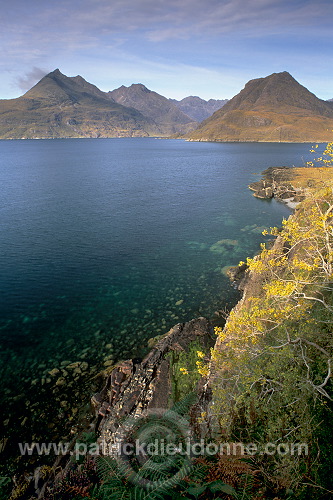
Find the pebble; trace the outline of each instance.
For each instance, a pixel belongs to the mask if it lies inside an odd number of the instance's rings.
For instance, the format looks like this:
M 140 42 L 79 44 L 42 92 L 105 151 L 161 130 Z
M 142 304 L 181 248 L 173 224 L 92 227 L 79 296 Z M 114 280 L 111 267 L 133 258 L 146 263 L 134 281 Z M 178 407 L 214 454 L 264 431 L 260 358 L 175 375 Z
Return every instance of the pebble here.
M 55 376 L 60 373 L 60 370 L 56 368 L 55 368 L 47 373 L 50 374 L 48 375 Z
M 67 369 L 75 369 L 80 366 L 82 362 L 81 361 L 78 361 L 74 362 L 66 366 Z
M 181 305 L 184 301 L 183 299 L 179 300 L 174 304 L 177 306 Z
M 71 364 L 72 362 L 68 360 L 65 360 L 61 362 L 60 365 L 61 367 Z
M 61 386 L 66 384 L 66 379 L 65 381 L 64 377 L 60 377 L 59 380 L 58 378 L 55 385 L 57 386 Z
M 108 359 L 110 360 L 106 360 L 104 363 L 104 366 L 107 367 L 112 366 L 114 362 L 112 359 Z

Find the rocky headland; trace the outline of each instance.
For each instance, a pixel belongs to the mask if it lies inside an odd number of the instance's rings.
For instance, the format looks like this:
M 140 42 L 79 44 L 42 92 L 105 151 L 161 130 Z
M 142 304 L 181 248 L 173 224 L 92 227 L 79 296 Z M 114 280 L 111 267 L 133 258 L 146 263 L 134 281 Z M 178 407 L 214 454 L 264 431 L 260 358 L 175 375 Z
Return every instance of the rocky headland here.
M 278 200 L 282 201 L 292 208 L 295 208 L 299 202 L 303 201 L 305 197 L 303 188 L 294 186 L 293 180 L 295 176 L 292 168 L 286 167 L 271 167 L 262 172 L 262 179 L 249 185 L 249 189 L 253 191 L 254 196 L 261 199 L 272 199 L 273 197 Z

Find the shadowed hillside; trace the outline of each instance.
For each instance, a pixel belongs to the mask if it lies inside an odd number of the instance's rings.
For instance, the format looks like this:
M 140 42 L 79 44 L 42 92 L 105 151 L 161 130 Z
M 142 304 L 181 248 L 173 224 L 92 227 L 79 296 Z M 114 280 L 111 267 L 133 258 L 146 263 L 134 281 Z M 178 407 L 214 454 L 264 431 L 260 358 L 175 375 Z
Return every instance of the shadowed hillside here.
M 150 90 L 142 84 L 132 84 L 130 87 L 122 86 L 108 93 L 116 102 L 124 106 L 131 107 L 138 110 L 145 116 L 153 120 L 159 127 L 164 134 L 186 133 L 195 129 L 197 125 L 197 122 L 178 108 L 172 101 L 161 95 Z

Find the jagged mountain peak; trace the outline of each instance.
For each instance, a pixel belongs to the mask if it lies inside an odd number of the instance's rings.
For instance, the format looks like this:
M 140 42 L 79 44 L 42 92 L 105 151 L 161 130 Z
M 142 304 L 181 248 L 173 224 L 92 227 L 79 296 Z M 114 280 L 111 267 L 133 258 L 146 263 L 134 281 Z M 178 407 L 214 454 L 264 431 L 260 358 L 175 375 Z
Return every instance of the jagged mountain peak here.
M 24 98 L 32 98 L 34 99 L 43 98 L 55 100 L 59 102 L 70 99 L 70 100 L 75 101 L 82 95 L 93 97 L 95 98 L 108 99 L 107 95 L 95 86 L 86 81 L 82 76 L 78 75 L 74 77 L 69 77 L 65 75 L 57 68 L 43 77 L 39 82 L 24 94 Z
M 145 84 L 139 83 L 135 83 L 137 84 L 133 84 L 129 87 L 128 88 L 136 90 L 138 90 L 149 93 L 149 92 L 153 92 L 144 85 Z
M 318 98 L 306 88 L 299 83 L 286 71 L 274 73 L 266 77 L 250 80 L 240 92 L 210 117 L 200 124 L 196 131 L 191 134 L 190 138 L 196 140 L 245 141 L 279 141 L 287 142 L 329 140 L 330 135 L 333 128 L 333 110 L 331 104 Z
M 251 80 L 247 83 L 242 91 L 233 98 L 224 106 L 223 111 L 225 112 L 233 110 L 252 110 L 261 108 L 270 109 L 275 111 L 289 107 L 304 109 L 320 114 L 326 114 L 328 109 L 326 103 L 318 98 L 306 88 L 296 81 L 296 79 L 286 71 L 278 73 L 274 73 L 266 77 Z

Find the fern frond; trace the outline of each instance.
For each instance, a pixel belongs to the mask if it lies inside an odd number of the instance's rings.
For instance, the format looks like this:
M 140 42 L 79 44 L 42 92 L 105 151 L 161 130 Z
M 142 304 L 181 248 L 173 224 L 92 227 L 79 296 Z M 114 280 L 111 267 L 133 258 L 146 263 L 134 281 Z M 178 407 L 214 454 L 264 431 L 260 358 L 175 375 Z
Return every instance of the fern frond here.
M 179 415 L 184 416 L 188 414 L 191 407 L 197 402 L 198 398 L 198 396 L 196 392 L 191 392 L 187 395 L 181 400 L 174 404 L 170 411 L 172 411 L 179 414 Z M 166 416 L 168 411 L 167 409 L 166 414 Z

